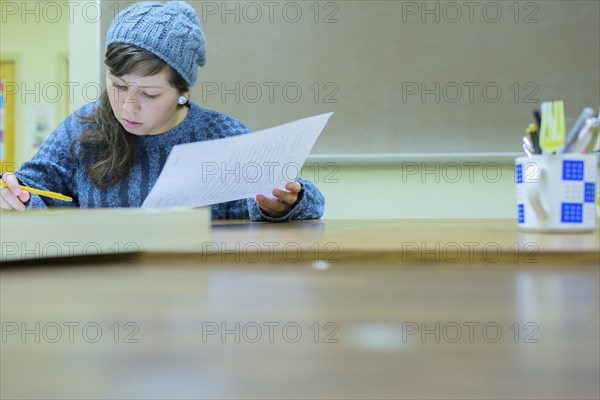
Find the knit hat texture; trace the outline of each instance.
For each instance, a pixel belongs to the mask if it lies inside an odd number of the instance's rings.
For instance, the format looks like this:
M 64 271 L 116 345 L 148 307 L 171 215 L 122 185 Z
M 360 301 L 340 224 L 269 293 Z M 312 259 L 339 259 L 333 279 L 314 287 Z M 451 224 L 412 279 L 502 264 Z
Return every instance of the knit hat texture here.
M 204 66 L 206 62 L 205 37 L 194 9 L 184 1 L 170 1 L 166 3 L 154 2 L 143 2 L 135 3 L 120 12 L 113 21 L 107 33 L 106 46 L 113 44 L 128 44 L 137 46 L 156 56 L 165 62 L 181 75 L 184 80 L 191 86 L 196 82 L 198 66 Z

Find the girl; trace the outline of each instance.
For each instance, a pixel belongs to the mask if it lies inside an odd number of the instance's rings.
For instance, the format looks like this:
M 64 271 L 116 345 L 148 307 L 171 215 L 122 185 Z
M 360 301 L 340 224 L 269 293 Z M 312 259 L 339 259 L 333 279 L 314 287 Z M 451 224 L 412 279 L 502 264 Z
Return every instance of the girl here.
M 240 122 L 226 115 L 203 108 L 189 101 L 189 91 L 197 79 L 197 69 L 206 63 L 205 38 L 194 9 L 182 0 L 165 3 L 143 2 L 134 4 L 117 15 L 108 31 L 106 45 L 106 88 L 97 102 L 86 105 L 64 120 L 41 147 L 35 156 L 14 174 L 4 174 L 1 179 L 9 186 L 0 189 L 0 208 L 22 211 L 28 208 L 71 206 L 84 208 L 107 207 L 140 207 L 156 181 L 172 147 L 179 144 L 221 138 L 248 133 L 249 129 Z M 325 199 L 311 182 L 298 178 L 293 182 L 286 183 L 285 190 L 273 189 L 273 199 L 258 194 L 255 198 L 212 205 L 212 219 L 250 219 L 254 221 L 284 221 L 292 219 L 321 218 Z M 40 196 L 20 190 L 19 184 L 39 189 L 62 193 L 74 199 L 69 203 Z

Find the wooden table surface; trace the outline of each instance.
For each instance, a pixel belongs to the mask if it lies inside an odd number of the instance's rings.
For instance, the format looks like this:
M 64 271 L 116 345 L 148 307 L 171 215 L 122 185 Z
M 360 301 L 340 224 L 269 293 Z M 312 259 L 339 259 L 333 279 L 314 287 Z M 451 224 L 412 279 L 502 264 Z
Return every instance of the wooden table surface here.
M 149 254 L 141 259 L 145 262 L 162 262 L 175 259 L 179 262 L 273 262 L 278 261 L 293 263 L 298 261 L 353 262 L 381 262 L 397 264 L 432 263 L 442 266 L 452 266 L 456 264 L 485 264 L 501 262 L 505 264 L 542 264 L 571 262 L 598 263 L 600 248 L 600 234 L 598 230 L 590 233 L 551 234 L 519 232 L 515 220 L 499 219 L 479 220 L 326 220 L 298 221 L 282 224 L 258 224 L 245 221 L 221 221 L 214 224 L 210 241 L 203 246 L 203 253 L 189 254 Z
M 68 262 L 8 264 L 0 267 L 0 313 L 2 325 L 0 368 L 0 398 L 121 399 L 209 398 L 214 399 L 459 399 L 596 399 L 600 397 L 600 279 L 597 232 L 584 235 L 523 235 L 510 221 L 308 221 L 285 224 L 251 224 L 239 221 L 216 223 L 204 254 L 157 254 L 123 255 L 115 260 L 78 259 Z M 463 255 L 464 249 L 473 249 L 473 256 Z

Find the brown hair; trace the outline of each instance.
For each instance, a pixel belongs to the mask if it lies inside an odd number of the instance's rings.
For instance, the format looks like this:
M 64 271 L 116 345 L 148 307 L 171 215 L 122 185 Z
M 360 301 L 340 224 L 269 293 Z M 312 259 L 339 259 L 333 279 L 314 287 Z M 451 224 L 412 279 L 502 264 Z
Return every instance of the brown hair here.
M 104 89 L 94 112 L 86 116 L 76 115 L 84 126 L 83 133 L 72 142 L 70 148 L 72 154 L 80 160 L 86 167 L 86 173 L 93 184 L 102 190 L 112 187 L 126 177 L 132 164 L 135 151 L 136 136 L 126 131 L 114 115 L 106 89 Z M 176 71 L 160 59 L 140 48 L 132 45 L 112 44 L 107 47 L 105 63 L 111 74 L 118 77 L 133 73 L 142 76 L 153 76 L 166 69 L 168 83 L 181 93 L 188 92 L 189 86 Z

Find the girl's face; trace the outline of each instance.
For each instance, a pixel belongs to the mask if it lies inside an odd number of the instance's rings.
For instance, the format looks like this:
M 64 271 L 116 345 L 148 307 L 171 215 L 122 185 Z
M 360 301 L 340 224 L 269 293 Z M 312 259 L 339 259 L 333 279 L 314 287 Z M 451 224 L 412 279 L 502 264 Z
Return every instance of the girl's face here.
M 181 94 L 168 83 L 166 71 L 162 70 L 159 74 L 151 76 L 141 76 L 130 74 L 119 77 L 114 76 L 107 71 L 106 78 L 106 84 L 111 106 L 115 116 L 127 132 L 139 136 L 161 134 L 177 126 L 186 115 L 187 107 L 178 107 L 177 102 Z M 188 93 L 182 93 L 187 97 Z

